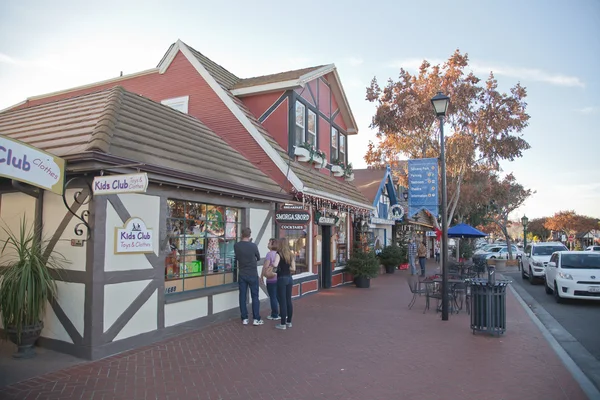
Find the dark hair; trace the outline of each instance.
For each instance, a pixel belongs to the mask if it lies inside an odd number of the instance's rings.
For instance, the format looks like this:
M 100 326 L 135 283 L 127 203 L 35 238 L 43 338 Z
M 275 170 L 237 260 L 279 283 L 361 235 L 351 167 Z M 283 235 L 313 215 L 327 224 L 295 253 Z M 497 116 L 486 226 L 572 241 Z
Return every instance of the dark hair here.
M 242 229 L 242 238 L 250 238 L 251 234 L 252 233 L 250 228 L 248 227 Z

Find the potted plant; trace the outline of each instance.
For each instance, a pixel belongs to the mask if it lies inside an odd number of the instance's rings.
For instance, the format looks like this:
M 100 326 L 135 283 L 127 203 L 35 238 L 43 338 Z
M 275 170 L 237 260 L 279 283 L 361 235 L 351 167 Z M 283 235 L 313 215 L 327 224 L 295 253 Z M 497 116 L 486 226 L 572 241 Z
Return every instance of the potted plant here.
M 322 168 L 326 163 L 326 156 L 324 152 L 318 149 L 316 149 L 314 145 L 308 142 L 303 142 L 303 143 L 295 147 L 295 155 L 299 157 L 298 161 L 302 161 L 310 163 L 314 163 L 316 168 Z
M 343 175 L 346 181 L 352 181 L 354 180 L 354 176 L 352 163 L 348 163 L 345 168 L 344 171 L 344 175 Z
M 395 245 L 391 245 L 384 248 L 379 255 L 380 262 L 386 268 L 386 273 L 390 274 L 394 273 L 396 268 L 401 264 L 402 256 L 402 251 L 400 247 Z
M 459 254 L 460 258 L 459 261 L 462 261 L 470 259 L 473 255 L 474 251 L 473 246 L 470 241 L 467 240 L 463 241 L 461 239 L 460 243 Z
M 335 177 L 340 177 L 344 176 L 345 165 L 344 162 L 338 159 L 334 159 L 331 164 L 332 164 L 331 169 L 332 172 Z
M 6 336 L 18 346 L 18 352 L 12 356 L 18 358 L 29 358 L 35 356 L 34 345 L 40 335 L 43 328 L 43 322 L 47 301 L 57 294 L 57 286 L 52 275 L 52 270 L 58 271 L 62 269 L 66 261 L 62 255 L 54 252 L 46 255 L 47 241 L 41 240 L 41 232 L 39 228 L 28 227 L 25 217 L 21 219 L 18 235 L 7 228 L 3 227 L 6 237 L 2 249 L 2 263 L 0 267 L 0 311 Z
M 379 270 L 379 260 L 373 251 L 364 251 L 360 249 L 356 249 L 348 260 L 346 266 L 346 272 L 350 273 L 353 276 L 356 287 L 361 288 L 370 288 L 370 279 L 378 276 Z

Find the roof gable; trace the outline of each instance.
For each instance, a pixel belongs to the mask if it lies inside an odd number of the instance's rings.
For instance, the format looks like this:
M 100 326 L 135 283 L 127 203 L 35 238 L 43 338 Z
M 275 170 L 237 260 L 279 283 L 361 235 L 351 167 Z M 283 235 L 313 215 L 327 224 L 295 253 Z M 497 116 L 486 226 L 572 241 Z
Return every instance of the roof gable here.
M 386 189 L 392 205 L 397 204 L 398 200 L 390 168 L 388 165 L 385 169 L 380 168 L 354 169 L 355 178 L 354 181 L 357 187 L 368 200 L 372 202 L 373 207 L 376 207 L 385 188 Z

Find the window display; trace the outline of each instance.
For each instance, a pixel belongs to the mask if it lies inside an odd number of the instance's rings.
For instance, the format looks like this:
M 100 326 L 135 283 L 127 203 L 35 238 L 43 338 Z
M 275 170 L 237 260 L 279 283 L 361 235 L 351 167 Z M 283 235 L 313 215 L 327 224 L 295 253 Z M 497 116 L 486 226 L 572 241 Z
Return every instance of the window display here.
M 233 246 L 237 242 L 240 229 L 240 210 L 235 208 L 169 199 L 168 204 L 169 210 L 167 222 L 168 248 L 169 253 L 165 260 L 165 290 L 166 294 L 227 284 L 233 282 L 234 272 L 234 253 Z
M 290 248 L 295 254 L 296 270 L 295 274 L 303 273 L 308 271 L 308 258 L 310 254 L 308 247 L 308 239 L 306 230 L 290 230 L 280 229 L 280 237 L 284 237 L 288 239 Z
M 347 245 L 348 241 L 347 234 L 347 228 L 346 213 L 341 213 L 340 218 L 336 227 L 336 236 L 335 234 L 336 246 L 335 263 L 336 267 L 340 267 L 345 266 L 347 258 Z

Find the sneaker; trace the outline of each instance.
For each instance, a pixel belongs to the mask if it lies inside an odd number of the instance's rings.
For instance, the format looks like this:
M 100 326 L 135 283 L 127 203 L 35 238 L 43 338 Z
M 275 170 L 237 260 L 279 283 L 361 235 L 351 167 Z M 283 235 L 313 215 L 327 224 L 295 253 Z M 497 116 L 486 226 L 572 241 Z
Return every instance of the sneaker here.
M 275 327 L 276 329 L 285 330 L 287 329 L 287 326 L 286 325 L 278 324 Z
M 292 324 L 293 323 L 289 322 L 287 323 L 286 324 L 287 329 L 288 328 L 292 328 Z
M 249 320 L 247 319 L 243 319 L 242 322 L 243 325 L 247 325 L 249 324 Z
M 263 325 L 265 323 L 263 322 L 265 321 L 261 320 L 254 319 L 253 324 L 255 326 Z
M 278 316 L 274 317 L 270 315 L 268 315 L 267 318 L 269 320 L 278 320 L 281 318 Z

